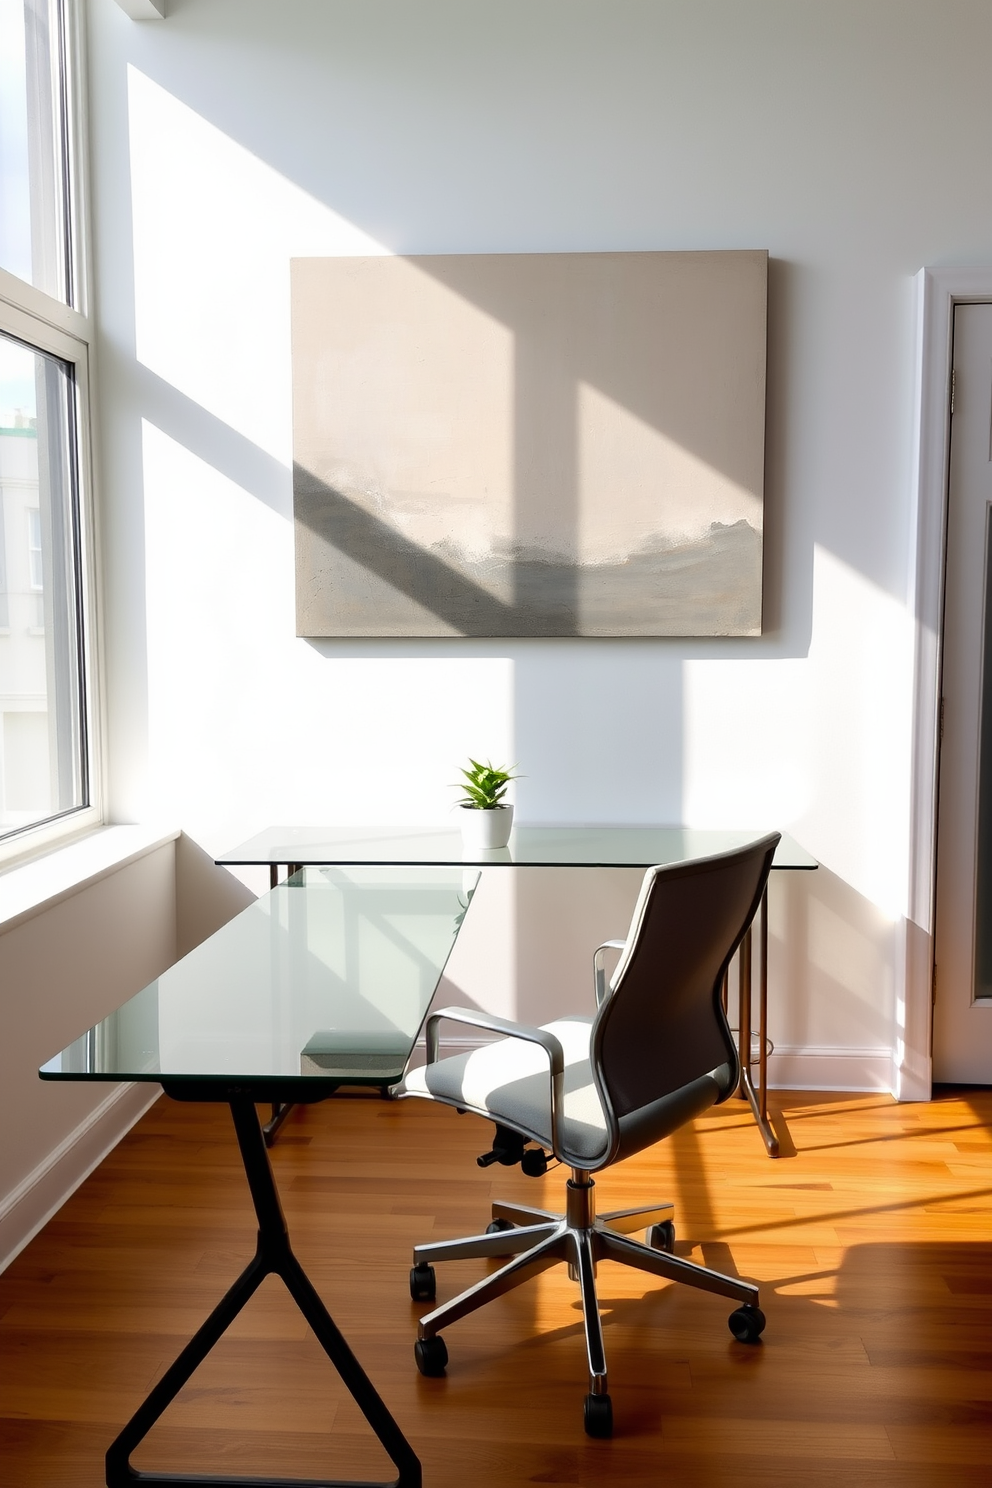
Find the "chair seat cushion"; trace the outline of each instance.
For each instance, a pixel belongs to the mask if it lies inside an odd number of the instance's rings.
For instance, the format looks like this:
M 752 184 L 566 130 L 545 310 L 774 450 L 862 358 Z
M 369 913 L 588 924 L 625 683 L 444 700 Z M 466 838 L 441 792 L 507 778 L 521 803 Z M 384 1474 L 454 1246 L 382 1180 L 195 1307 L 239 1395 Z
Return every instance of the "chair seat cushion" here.
M 551 1085 L 548 1055 L 540 1046 L 514 1038 L 502 1038 L 465 1054 L 455 1055 L 410 1071 L 400 1088 L 399 1094 L 427 1096 L 471 1110 L 521 1130 L 546 1148 L 551 1148 Z M 565 1060 L 563 1119 L 559 1123 L 559 1156 L 577 1166 L 597 1166 L 608 1150 L 607 1124 L 594 1080 L 589 1055 L 591 1018 L 577 1016 L 558 1019 L 544 1025 L 562 1044 Z

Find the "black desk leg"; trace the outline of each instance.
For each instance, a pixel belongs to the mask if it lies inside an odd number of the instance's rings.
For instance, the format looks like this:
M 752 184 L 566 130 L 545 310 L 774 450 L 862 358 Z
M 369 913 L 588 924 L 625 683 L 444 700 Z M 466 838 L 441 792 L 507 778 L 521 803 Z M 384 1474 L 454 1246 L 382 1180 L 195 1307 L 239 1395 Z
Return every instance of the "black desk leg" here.
M 241 1098 L 229 1101 L 259 1227 L 255 1256 L 137 1411 L 106 1454 L 106 1482 L 109 1488 L 129 1488 L 135 1484 L 201 1487 L 224 1484 L 226 1488 L 422 1488 L 421 1464 L 349 1347 L 293 1253 L 253 1101 Z M 129 1458 L 270 1272 L 279 1275 L 399 1473 L 391 1483 L 295 1479 L 147 1473 L 133 1468 Z

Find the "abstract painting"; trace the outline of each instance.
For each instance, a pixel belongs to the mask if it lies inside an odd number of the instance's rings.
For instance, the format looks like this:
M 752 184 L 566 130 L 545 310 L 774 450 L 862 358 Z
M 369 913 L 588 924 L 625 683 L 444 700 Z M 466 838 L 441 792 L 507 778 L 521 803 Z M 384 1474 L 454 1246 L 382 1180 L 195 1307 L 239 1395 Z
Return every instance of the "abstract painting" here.
M 568 253 L 299 259 L 292 263 L 295 530 L 298 634 L 311 637 L 753 636 L 761 630 L 767 259 L 765 251 Z

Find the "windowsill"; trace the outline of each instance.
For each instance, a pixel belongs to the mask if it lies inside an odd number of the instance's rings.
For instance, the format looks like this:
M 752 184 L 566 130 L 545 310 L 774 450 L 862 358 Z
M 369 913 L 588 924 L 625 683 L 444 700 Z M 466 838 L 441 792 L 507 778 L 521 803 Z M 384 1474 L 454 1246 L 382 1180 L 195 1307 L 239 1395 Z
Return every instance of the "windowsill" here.
M 0 934 L 4 932 L 179 837 L 180 829 L 141 825 L 117 825 L 100 828 L 68 844 L 57 847 L 27 862 L 20 862 L 0 874 Z

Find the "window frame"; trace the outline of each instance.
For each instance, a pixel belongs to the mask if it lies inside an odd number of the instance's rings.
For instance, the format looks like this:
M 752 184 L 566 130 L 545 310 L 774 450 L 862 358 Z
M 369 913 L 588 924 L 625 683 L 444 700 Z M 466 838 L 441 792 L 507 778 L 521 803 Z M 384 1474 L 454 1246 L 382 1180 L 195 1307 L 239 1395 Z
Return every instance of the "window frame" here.
M 62 55 L 65 68 L 66 154 L 63 183 L 68 221 L 68 280 L 76 304 L 67 304 L 0 267 L 0 330 L 72 366 L 73 383 L 79 550 L 77 560 L 82 631 L 80 691 L 85 758 L 81 761 L 88 786 L 89 803 L 0 835 L 0 870 L 84 835 L 105 824 L 105 713 L 99 595 L 100 591 L 99 537 L 95 493 L 93 390 L 93 327 L 88 312 L 91 303 L 87 160 L 85 118 L 85 75 L 80 0 L 63 0 Z

